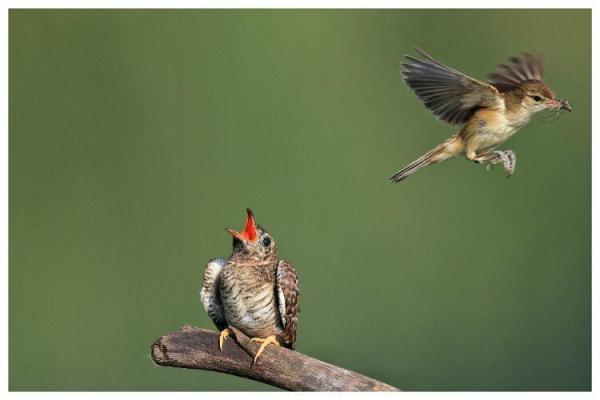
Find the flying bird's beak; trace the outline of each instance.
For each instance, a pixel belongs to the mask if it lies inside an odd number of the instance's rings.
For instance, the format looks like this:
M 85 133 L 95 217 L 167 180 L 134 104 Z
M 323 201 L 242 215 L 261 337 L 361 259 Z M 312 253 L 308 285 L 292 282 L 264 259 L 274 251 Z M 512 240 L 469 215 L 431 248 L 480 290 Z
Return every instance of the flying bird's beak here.
M 545 101 L 545 103 L 548 108 L 555 109 L 560 109 L 562 105 L 561 101 L 559 99 L 555 98 L 547 98 Z
M 243 232 L 239 232 L 229 228 L 225 229 L 230 235 L 239 240 L 244 241 L 249 241 L 254 242 L 258 240 L 258 234 L 252 210 L 247 207 L 247 218 L 245 226 Z
M 548 106 L 553 109 L 559 110 L 563 110 L 572 111 L 572 108 L 569 102 L 565 100 L 557 99 L 559 98 L 555 98 L 553 99 L 548 99 L 547 102 Z

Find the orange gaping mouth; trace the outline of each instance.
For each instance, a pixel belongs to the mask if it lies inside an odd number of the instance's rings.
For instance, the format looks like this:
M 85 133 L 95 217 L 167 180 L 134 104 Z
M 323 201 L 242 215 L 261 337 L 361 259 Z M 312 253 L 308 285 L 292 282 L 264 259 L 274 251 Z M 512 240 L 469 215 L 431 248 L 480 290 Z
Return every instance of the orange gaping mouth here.
M 247 207 L 247 218 L 245 226 L 243 232 L 239 232 L 228 228 L 227 232 L 237 239 L 244 241 L 249 241 L 254 242 L 258 240 L 258 234 L 252 210 Z

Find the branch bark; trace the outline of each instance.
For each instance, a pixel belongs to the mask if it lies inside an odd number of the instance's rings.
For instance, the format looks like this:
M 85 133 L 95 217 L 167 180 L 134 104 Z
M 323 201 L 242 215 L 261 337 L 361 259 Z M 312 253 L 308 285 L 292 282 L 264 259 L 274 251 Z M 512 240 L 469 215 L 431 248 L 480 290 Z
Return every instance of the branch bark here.
M 248 337 L 234 328 L 236 338 L 227 337 L 221 352 L 218 347 L 218 333 L 204 329 L 187 326 L 183 326 L 180 330 L 160 337 L 152 346 L 151 352 L 153 360 L 159 365 L 166 366 L 210 370 L 234 375 L 266 383 L 283 389 L 295 391 L 398 391 L 399 389 L 352 371 L 326 363 L 295 351 L 280 347 L 269 345 L 260 356 L 256 364 L 252 364 L 254 355 L 259 346 L 255 343 L 251 343 Z

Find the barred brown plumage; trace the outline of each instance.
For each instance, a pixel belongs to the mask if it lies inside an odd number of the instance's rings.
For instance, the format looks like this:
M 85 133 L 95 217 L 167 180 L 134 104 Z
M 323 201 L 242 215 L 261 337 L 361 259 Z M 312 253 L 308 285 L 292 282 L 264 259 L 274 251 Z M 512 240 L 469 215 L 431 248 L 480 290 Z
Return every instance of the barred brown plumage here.
M 262 344 L 255 357 L 255 361 L 269 343 L 280 345 L 293 349 L 296 341 L 297 318 L 299 311 L 299 285 L 295 269 L 288 261 L 278 259 L 276 245 L 270 234 L 264 229 L 255 223 L 252 211 L 247 209 L 248 215 L 244 231 L 238 232 L 231 229 L 226 230 L 233 236 L 233 251 L 228 260 L 216 259 L 209 262 L 206 269 L 200 294 L 203 306 L 221 333 L 219 345 L 222 349 L 223 341 L 233 332 L 227 328 L 233 326 Z

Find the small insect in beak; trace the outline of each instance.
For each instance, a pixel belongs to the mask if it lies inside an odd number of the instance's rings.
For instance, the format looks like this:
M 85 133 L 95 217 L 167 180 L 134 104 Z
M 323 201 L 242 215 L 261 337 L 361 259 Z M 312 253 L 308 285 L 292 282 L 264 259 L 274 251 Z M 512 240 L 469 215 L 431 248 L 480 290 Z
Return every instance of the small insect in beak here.
M 569 112 L 573 111 L 572 110 L 572 106 L 570 104 L 568 100 L 560 100 L 560 99 L 558 100 L 560 104 L 560 109 L 563 109 L 568 111 Z

